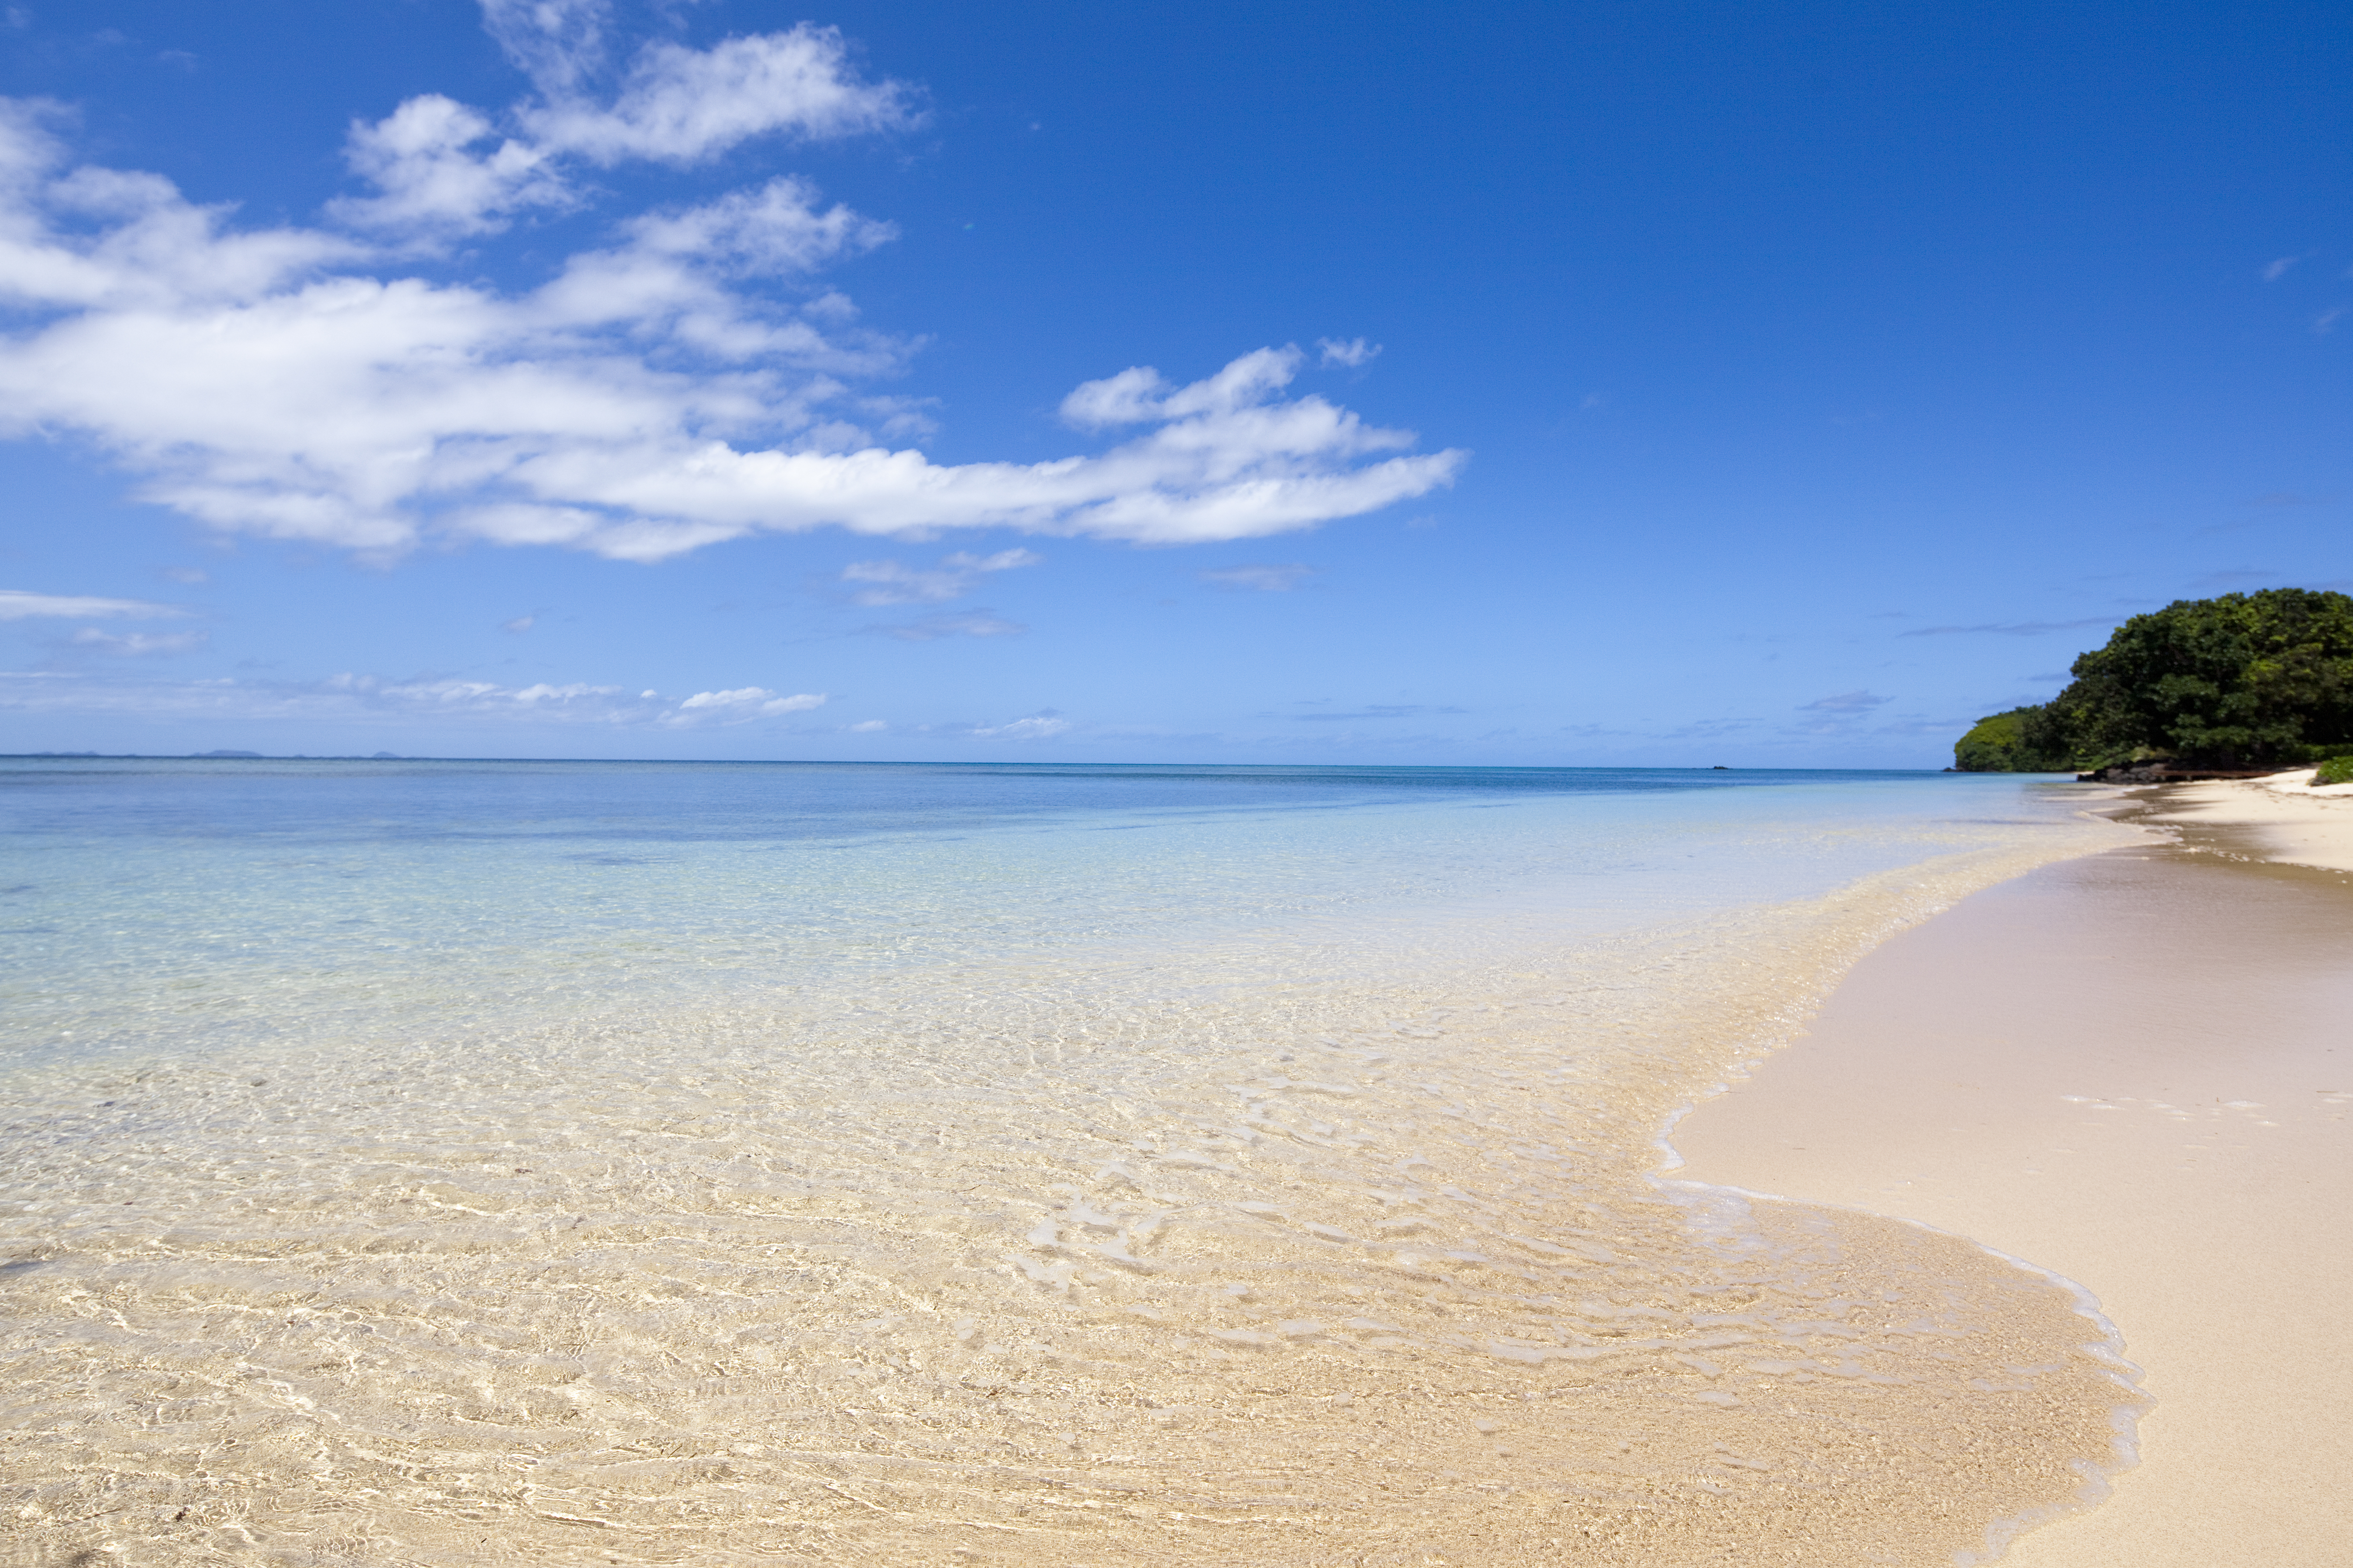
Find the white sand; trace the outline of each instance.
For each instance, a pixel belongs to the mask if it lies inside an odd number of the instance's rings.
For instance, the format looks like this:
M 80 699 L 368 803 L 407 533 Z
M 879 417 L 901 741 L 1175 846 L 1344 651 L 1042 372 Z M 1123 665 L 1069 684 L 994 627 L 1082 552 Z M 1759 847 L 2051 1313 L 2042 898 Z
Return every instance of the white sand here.
M 2339 1336 L 2353 1275 L 2353 893 L 2340 876 L 2158 847 L 2063 863 L 1982 893 L 1867 956 L 1803 1040 L 1684 1121 L 1672 1140 L 1690 1162 L 1681 1177 L 1915 1217 L 2074 1279 L 2098 1296 L 2157 1403 L 2139 1428 L 2142 1458 L 2102 1506 L 2030 1532 L 2004 1560 L 2019 1568 L 2301 1568 L 2353 1563 L 2353 1364 Z M 2245 786 L 2200 786 L 2245 815 Z M 2353 826 L 2353 805 L 2330 803 L 2330 826 Z
M 2353 784 L 2315 787 L 2313 768 L 2306 766 L 2254 780 L 2203 782 L 2163 786 L 2150 798 L 2145 822 L 2232 831 L 2239 852 L 2271 860 L 2353 871 Z

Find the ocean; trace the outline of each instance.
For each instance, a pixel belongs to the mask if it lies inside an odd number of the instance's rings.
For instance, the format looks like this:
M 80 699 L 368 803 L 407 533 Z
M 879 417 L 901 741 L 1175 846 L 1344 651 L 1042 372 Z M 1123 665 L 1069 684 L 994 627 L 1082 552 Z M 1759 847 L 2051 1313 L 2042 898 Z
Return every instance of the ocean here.
M 1676 1183 L 1662 1138 L 1679 1110 L 1784 1043 L 1862 951 L 1984 885 L 2126 838 L 2063 784 L 2006 776 L 1663 770 L 17 759 L 0 761 L 0 1563 L 1945 1563 L 1989 1560 L 2010 1531 L 2098 1494 L 2137 1399 L 2110 1333 L 2063 1282 L 1916 1226 Z

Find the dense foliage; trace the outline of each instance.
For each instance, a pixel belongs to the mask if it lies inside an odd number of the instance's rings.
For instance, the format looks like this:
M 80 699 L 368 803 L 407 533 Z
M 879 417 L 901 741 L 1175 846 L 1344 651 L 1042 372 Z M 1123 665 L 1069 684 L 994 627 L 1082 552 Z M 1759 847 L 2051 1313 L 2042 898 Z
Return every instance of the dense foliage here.
M 2353 784 L 2353 756 L 2341 756 L 2324 761 L 2316 772 L 2312 783 L 2323 786 Z
M 2065 770 L 2072 765 L 2063 758 L 2047 756 L 2024 743 L 2022 731 L 2026 719 L 2040 710 L 2032 707 L 2023 707 L 1981 719 L 1955 746 L 1956 769 L 1964 772 L 2032 772 Z
M 2172 605 L 2126 621 L 2102 648 L 2083 654 L 2073 666 L 2073 681 L 2052 702 L 1984 719 L 1956 746 L 1956 767 L 1962 771 L 2037 771 L 2161 762 L 2179 766 L 2224 768 L 2289 764 L 2353 748 L 2353 597 L 2335 592 L 2275 589 Z

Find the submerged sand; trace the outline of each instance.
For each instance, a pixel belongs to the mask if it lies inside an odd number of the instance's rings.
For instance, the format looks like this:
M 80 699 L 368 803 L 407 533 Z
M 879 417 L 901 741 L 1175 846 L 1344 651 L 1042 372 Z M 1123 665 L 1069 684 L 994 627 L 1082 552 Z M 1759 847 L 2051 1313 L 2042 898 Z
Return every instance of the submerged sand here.
M 1952 851 L 1802 900 L 1513 950 L 1506 920 L 1475 921 L 1451 968 L 1428 921 L 1406 933 L 1422 956 L 1378 986 L 1253 936 L 1175 970 L 1157 946 L 1114 973 L 1091 949 L 1011 973 L 911 970 L 870 980 L 832 1012 L 801 1001 L 593 1017 L 359 1053 L 345 1045 L 143 1067 L 87 1062 L 23 1086 L 1 1120 L 0 1564 L 651 1564 L 1358 1565 L 1949 1564 L 1985 1551 L 1987 1522 L 2065 1505 L 2111 1450 L 2121 1384 L 2068 1294 L 1964 1240 L 1881 1218 L 1659 1191 L 1654 1138 L 1675 1109 L 1792 1033 L 1862 952 L 1980 888 L 2126 831 L 2095 824 L 2024 835 L 2000 822 L 1941 829 Z
M 1987 1521 L 2063 1510 L 2110 1454 L 2110 1415 L 2137 1398 L 2098 1354 L 2106 1330 L 2008 1253 L 2096 1292 L 2158 1401 L 2111 1500 L 2027 1534 L 2008 1559 L 2030 1566 L 2344 1562 L 2347 1373 L 2328 1330 L 2353 1279 L 2352 1072 L 2335 1038 L 2353 997 L 2342 942 L 2353 879 L 2248 859 L 2316 848 L 2205 809 L 2348 813 L 2235 785 L 2146 800 L 2179 838 L 2020 873 L 2065 847 L 1968 850 L 1800 902 L 1387 985 L 1221 992 L 1026 984 L 961 1027 L 924 993 L 868 994 L 854 1016 L 706 1014 L 670 1024 L 677 1070 L 649 1076 L 642 1028 L 580 1028 L 450 1059 L 280 1056 L 260 1071 L 119 1074 L 22 1124 L 20 1254 L 0 1329 L 17 1402 L 0 1436 L 0 1563 L 115 1561 L 1018 1563 L 1946 1563 L 1985 1551 Z M 1828 993 L 1811 1033 L 1678 1130 L 1692 1184 L 1651 1186 L 1651 1137 L 1674 1108 L 1791 1034 Z M 167 1112 L 246 1135 L 203 1159 L 143 1131 Z M 1800 1200 L 1744 1206 L 1724 1186 Z
M 2109 1501 L 2024 1536 L 2005 1561 L 2029 1568 L 2340 1564 L 2353 1560 L 2353 1369 L 2335 1342 L 2343 1303 L 2353 1291 L 2353 879 L 2328 871 L 2241 862 L 2267 852 L 2334 865 L 2353 847 L 2353 803 L 2303 799 L 2275 785 L 2204 784 L 2163 791 L 2150 806 L 2201 846 L 2117 851 L 2049 867 L 1983 892 L 1873 951 L 1847 976 L 1805 1039 L 1686 1119 L 1673 1135 L 1690 1180 L 1909 1217 L 2052 1269 L 2085 1286 L 2116 1324 L 2156 1404 L 2138 1428 L 2140 1464 L 2117 1479 Z M 2216 840 L 2232 827 L 2269 836 Z

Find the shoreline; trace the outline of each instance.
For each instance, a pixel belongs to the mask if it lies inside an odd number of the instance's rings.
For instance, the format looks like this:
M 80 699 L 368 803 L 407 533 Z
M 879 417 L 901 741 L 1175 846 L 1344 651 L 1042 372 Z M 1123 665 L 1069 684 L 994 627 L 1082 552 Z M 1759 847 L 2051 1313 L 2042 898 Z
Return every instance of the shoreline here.
M 2070 1456 L 2107 1452 L 2114 1381 L 2070 1352 L 2084 1337 L 2066 1299 L 1952 1237 L 1865 1215 L 1782 1214 L 1719 1236 L 1649 1187 L 1655 1131 L 1673 1108 L 1795 1029 L 1875 942 L 2031 866 L 2142 836 L 2052 810 L 2041 787 L 1994 780 L 1516 804 L 1516 811 L 1207 816 L 1194 832 L 1127 838 L 1134 797 L 1102 791 L 1062 824 L 943 852 L 930 826 L 871 845 L 849 874 L 823 843 L 754 864 L 726 834 L 676 847 L 667 816 L 639 830 L 659 871 L 589 872 L 569 841 L 417 856 L 400 837 L 245 913 L 248 935 L 286 908 L 340 909 L 354 868 L 423 889 L 415 911 L 501 913 L 511 948 L 433 946 L 437 928 L 386 902 L 417 944 L 316 987 L 281 958 L 245 1014 L 174 999 L 179 945 L 157 943 L 147 990 L 80 984 L 72 1051 L 29 1078 L 9 1121 L 12 1406 L 0 1504 L 42 1562 L 90 1551 L 179 1557 L 369 1539 L 436 1562 L 474 1552 L 487 1528 L 521 1554 L 571 1563 L 626 1537 L 639 1556 L 1163 1563 L 1584 1562 L 1947 1562 L 1991 1520 L 2075 1496 Z M 124 919 L 226 923 L 216 843 L 156 833 Z M 729 968 L 670 966 L 733 908 L 839 939 L 739 950 L 797 986 L 738 987 Z M 220 1041 L 152 1074 L 110 1051 L 178 1018 Z M 494 990 L 522 953 L 563 962 L 546 989 Z M 517 820 L 498 792 L 458 796 L 485 828 Z M 1361 916 L 1309 902 L 1346 866 Z M 270 820 L 305 820 L 306 785 L 272 785 Z M 893 890 L 869 924 L 849 920 L 842 888 Z M 796 901 L 738 904 L 740 879 L 794 887 Z M 956 798 L 971 807 L 1021 799 L 992 781 Z M 280 1015 L 331 1021 L 310 1035 L 269 1031 Z
M 2253 779 L 2177 784 L 2137 792 L 2132 797 L 2137 808 L 2126 819 L 2172 836 L 2185 849 L 2220 854 L 2232 858 L 2282 863 L 2353 873 L 2353 785 L 2313 786 L 2313 768 L 2307 765 Z
M 1844 977 L 1804 1037 L 1680 1120 L 1666 1137 L 1684 1163 L 1662 1179 L 1881 1214 L 1947 1231 L 2089 1293 L 2141 1373 L 2137 1466 L 2110 1473 L 2106 1500 L 2025 1529 L 2003 1557 L 2026 1568 L 2335 1563 L 2353 1531 L 2353 1500 L 2338 1482 L 2353 1454 L 2337 1415 L 2353 1395 L 2353 1373 L 2327 1362 L 2334 1304 L 2353 1289 L 2353 1050 L 2334 1038 L 2353 1008 L 2353 974 L 2337 938 L 2353 914 L 2353 879 L 2315 862 L 2331 849 L 2353 860 L 2353 801 L 2244 798 L 2275 781 L 2164 786 L 2116 813 L 2176 838 L 2057 863 L 1980 892 L 1873 950 Z

